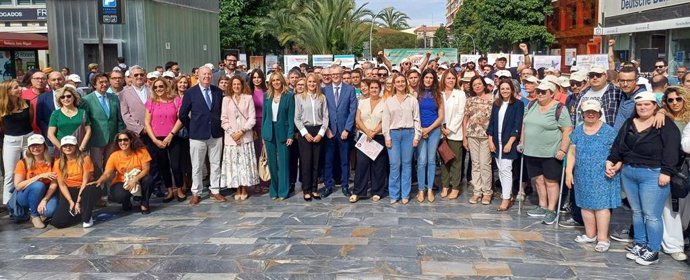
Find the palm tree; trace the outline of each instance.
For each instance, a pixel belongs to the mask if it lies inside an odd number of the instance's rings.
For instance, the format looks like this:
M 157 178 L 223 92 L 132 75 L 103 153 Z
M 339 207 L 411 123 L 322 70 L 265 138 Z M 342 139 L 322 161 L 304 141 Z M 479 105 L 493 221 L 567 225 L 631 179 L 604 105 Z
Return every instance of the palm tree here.
M 407 21 L 411 18 L 403 12 L 397 11 L 392 7 L 387 7 L 382 10 L 377 16 L 376 18 L 381 20 L 380 25 L 387 28 L 398 30 L 405 29 L 410 27 Z

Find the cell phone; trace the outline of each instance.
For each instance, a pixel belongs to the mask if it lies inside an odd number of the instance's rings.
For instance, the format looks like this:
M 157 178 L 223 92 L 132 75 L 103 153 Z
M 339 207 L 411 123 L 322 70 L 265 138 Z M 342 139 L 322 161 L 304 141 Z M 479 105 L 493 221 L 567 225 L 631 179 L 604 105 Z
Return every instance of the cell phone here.
M 74 208 L 70 208 L 72 209 L 69 209 L 69 214 L 74 217 L 74 216 L 78 215 L 77 214 Z

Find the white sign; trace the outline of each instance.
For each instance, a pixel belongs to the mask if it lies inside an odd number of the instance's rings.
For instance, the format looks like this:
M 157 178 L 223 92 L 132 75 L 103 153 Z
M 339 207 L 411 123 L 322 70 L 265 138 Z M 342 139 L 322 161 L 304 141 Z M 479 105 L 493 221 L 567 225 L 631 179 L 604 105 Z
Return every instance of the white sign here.
M 240 53 L 239 56 L 240 56 L 239 59 L 239 63 L 240 61 L 243 65 L 247 66 L 248 65 L 247 58 L 247 54 L 245 53 Z
M 565 64 L 569 66 L 572 66 L 572 63 L 575 61 L 577 53 L 577 49 L 575 48 L 566 48 L 565 51 Z
M 309 62 L 309 56 L 307 55 L 285 55 L 284 58 L 284 64 L 285 66 L 283 70 L 287 76 L 288 71 L 294 67 L 299 67 L 300 64 L 304 63 L 308 64 Z
M 351 69 L 354 68 L 355 60 L 355 56 L 353 55 L 335 55 L 334 58 L 334 60 L 340 60 L 341 62 L 341 66 L 343 66 L 347 67 Z
M 599 1 L 602 8 L 602 11 L 607 18 L 622 15 L 633 13 L 642 12 L 650 10 L 688 3 L 688 0 L 603 0 Z
M 614 27 L 609 27 L 603 28 L 603 35 L 619 34 L 641 32 L 674 29 L 690 27 L 690 17 L 686 17 L 684 18 L 680 18 L 664 20 L 627 25 L 618 26 Z
M 510 56 L 510 60 L 509 67 L 518 67 L 524 64 L 524 55 L 522 54 L 511 54 Z
M 326 67 L 330 66 L 333 62 L 333 55 L 312 55 L 312 66 L 317 66 Z
M 604 69 L 608 69 L 608 54 L 597 54 L 595 55 L 577 55 L 577 65 L 580 70 L 588 71 L 592 66 L 597 65 L 603 67 Z
M 376 160 L 377 157 L 383 149 L 383 146 L 374 140 L 368 141 L 368 136 L 367 138 L 366 134 L 362 133 L 355 146 L 358 149 L 372 160 Z
M 561 56 L 559 55 L 540 55 L 538 56 L 534 56 L 532 57 L 533 63 L 533 68 L 537 69 L 542 68 L 552 68 L 558 70 L 560 70 L 561 66 Z
M 275 55 L 270 55 L 270 54 L 265 56 L 265 65 L 264 63 L 265 69 L 265 73 L 268 73 L 269 70 L 273 68 L 272 67 L 273 65 L 278 63 L 278 57 Z
M 478 64 L 478 59 L 482 56 L 478 55 L 467 55 L 463 54 L 461 55 L 460 56 L 460 63 L 463 64 L 467 63 L 471 61 L 475 63 L 475 65 Z

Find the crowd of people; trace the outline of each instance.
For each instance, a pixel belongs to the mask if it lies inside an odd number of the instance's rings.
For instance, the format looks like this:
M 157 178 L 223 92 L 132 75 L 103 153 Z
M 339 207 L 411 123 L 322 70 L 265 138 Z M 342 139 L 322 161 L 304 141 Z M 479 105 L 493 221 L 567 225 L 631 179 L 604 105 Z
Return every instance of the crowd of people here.
M 169 61 L 161 71 L 146 72 L 141 66 L 126 67 L 123 60 L 112 72 L 100 73 L 97 65 L 90 65 L 88 87 L 79 88 L 80 78 L 61 71 L 30 71 L 23 81 L 7 80 L 0 84 L 0 114 L 3 132 L 4 202 L 12 208 L 13 217 L 26 217 L 39 229 L 49 220 L 54 227 L 70 227 L 81 221 L 84 228 L 93 226 L 93 212 L 107 200 L 121 204 L 123 212 L 131 210 L 135 201 L 141 214 L 151 214 L 150 197 L 160 192 L 165 203 L 190 199 L 190 205 L 199 205 L 205 185 L 213 201 L 226 202 L 222 189 L 235 189 L 234 200 L 248 200 L 251 188 L 267 189 L 272 200 L 287 200 L 295 191 L 296 181 L 301 181 L 302 200 L 313 201 L 331 195 L 337 186 L 352 204 L 366 198 L 378 202 L 387 196 L 391 204 L 409 204 L 414 186 L 418 203 L 457 200 L 464 185 L 471 204 L 490 205 L 495 196 L 500 197 L 499 212 L 504 212 L 534 192 L 538 203 L 526 213 L 548 224 L 558 223 L 566 227 L 584 226 L 584 233 L 574 240 L 579 243 L 594 243 L 596 252 L 608 251 L 611 239 L 632 242 L 626 257 L 644 266 L 658 262 L 661 250 L 682 261 L 690 212 L 686 199 L 670 195 L 669 181 L 678 173 L 686 152 L 690 152 L 690 74 L 678 72 L 678 78 L 669 77 L 662 59 L 648 80 L 643 78 L 633 62 L 579 69 L 563 76 L 557 69 L 534 69 L 525 43 L 520 45 L 525 64 L 508 69 L 506 56 L 500 55 L 491 66 L 485 57 L 465 64 L 440 63 L 428 53 L 419 60 L 407 58 L 394 67 L 382 52 L 377 57 L 380 64 L 364 62 L 351 69 L 336 63 L 329 67 L 295 66 L 284 75 L 280 65 L 273 65 L 267 76 L 261 69 L 238 70 L 236 54 L 227 54 L 218 70 L 211 63 L 192 70 L 192 76 L 180 73 L 179 63 Z M 632 226 L 620 232 L 609 232 L 611 216 L 627 213 L 614 210 L 624 203 L 632 209 Z M 570 188 L 571 219 L 558 221 L 559 201 Z M 267 161 L 268 182 L 260 181 L 261 160 Z M 440 186 L 435 178 L 438 167 L 441 171 Z

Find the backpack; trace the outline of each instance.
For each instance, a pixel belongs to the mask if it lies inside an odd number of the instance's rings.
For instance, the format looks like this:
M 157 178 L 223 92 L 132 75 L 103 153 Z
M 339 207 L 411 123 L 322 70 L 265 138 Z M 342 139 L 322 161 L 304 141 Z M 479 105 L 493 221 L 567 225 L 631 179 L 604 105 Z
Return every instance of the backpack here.
M 555 115 L 555 119 L 557 123 L 558 122 L 560 118 L 562 111 L 564 107 L 560 102 L 557 102 L 557 107 Z M 530 101 L 527 107 L 528 112 L 529 111 L 537 101 L 536 99 L 531 101 Z

